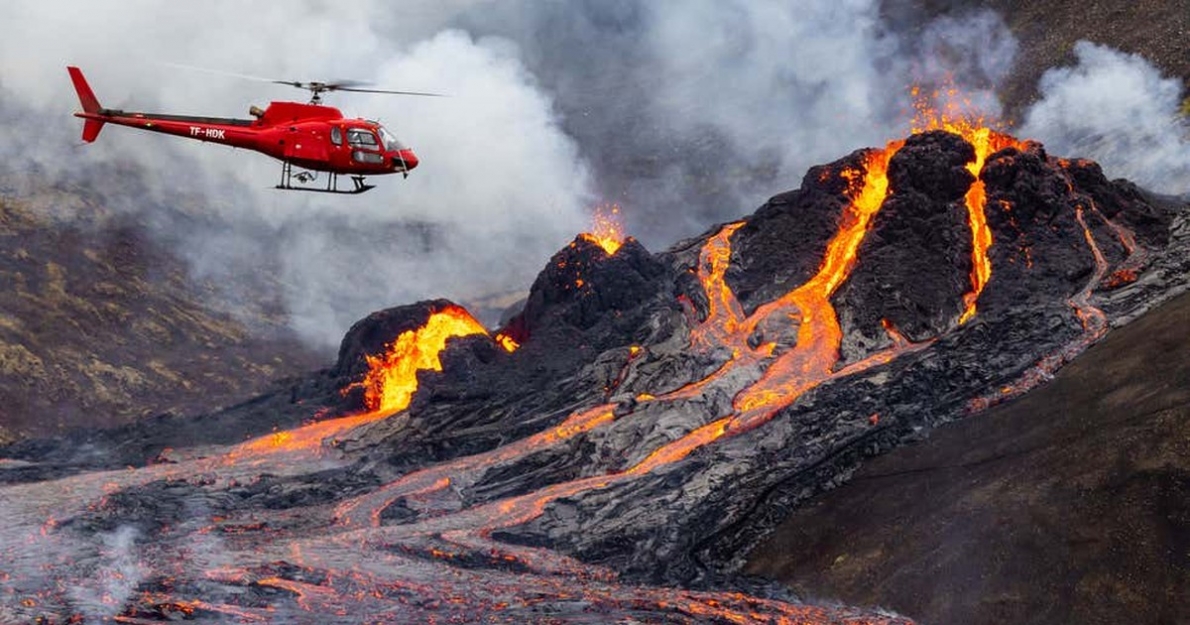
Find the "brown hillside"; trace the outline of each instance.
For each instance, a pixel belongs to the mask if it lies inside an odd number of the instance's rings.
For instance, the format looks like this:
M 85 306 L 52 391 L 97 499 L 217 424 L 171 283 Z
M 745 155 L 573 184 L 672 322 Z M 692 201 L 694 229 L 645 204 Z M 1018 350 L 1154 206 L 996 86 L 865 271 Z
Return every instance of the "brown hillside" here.
M 47 190 L 31 200 L 0 199 L 0 438 L 52 434 L 74 427 L 110 426 L 159 412 L 205 410 L 250 396 L 274 379 L 317 367 L 319 360 L 285 333 L 277 320 L 257 319 L 251 329 L 213 304 L 220 300 L 213 285 L 193 283 L 181 261 L 143 234 L 134 221 L 107 216 L 96 223 L 54 222 L 52 207 L 74 206 L 102 214 L 101 207 L 87 207 L 87 200 L 67 192 Z

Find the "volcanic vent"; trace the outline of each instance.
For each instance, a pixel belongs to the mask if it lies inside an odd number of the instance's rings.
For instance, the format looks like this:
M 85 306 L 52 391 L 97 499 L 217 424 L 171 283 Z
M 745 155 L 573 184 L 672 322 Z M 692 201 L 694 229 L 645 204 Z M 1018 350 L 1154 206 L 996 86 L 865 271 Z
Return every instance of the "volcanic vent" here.
M 1186 228 L 1174 205 L 1104 175 L 1094 163 L 1053 158 L 1041 146 L 964 123 L 938 123 L 913 136 L 809 170 L 798 190 L 774 196 L 754 214 L 653 256 L 633 239 L 580 236 L 549 260 L 520 314 L 493 337 L 449 301 L 426 302 L 373 314 L 350 330 L 334 368 L 293 386 L 286 402 L 275 396 L 207 417 L 213 423 L 255 414 L 258 429 L 324 408 L 315 421 L 228 448 L 192 435 L 185 450 L 110 450 L 111 465 L 156 463 L 130 471 L 96 472 L 46 461 L 66 455 L 47 442 L 11 449 L 5 497 L 21 503 L 5 531 L 5 559 L 17 565 L 0 583 L 6 609 L 18 618 L 61 622 L 91 612 L 139 624 L 181 614 L 195 620 L 265 621 L 311 611 L 322 621 L 634 622 L 899 623 L 905 619 L 862 609 L 812 606 L 737 592 L 739 556 L 803 498 L 839 483 L 865 458 L 922 435 L 930 428 L 1029 389 L 1106 332 L 1111 322 L 1128 319 L 1185 286 Z M 136 563 L 135 572 L 112 582 L 113 561 Z M 115 436 L 99 434 L 88 444 L 114 448 Z M 50 484 L 45 476 L 79 472 Z

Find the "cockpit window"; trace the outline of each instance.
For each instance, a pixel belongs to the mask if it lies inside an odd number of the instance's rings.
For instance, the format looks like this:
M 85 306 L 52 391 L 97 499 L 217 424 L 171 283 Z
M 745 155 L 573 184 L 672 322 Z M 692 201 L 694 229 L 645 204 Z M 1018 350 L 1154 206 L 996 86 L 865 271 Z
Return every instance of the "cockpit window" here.
M 341 130 L 337 127 L 332 127 L 330 137 L 331 135 L 331 140 L 334 145 L 342 145 L 343 139 Z
M 405 149 L 405 146 L 393 135 L 382 126 L 378 126 L 378 131 L 387 151 L 396 151 Z
M 378 146 L 375 136 L 366 129 L 353 128 L 347 130 L 347 138 L 349 145 L 374 148 Z

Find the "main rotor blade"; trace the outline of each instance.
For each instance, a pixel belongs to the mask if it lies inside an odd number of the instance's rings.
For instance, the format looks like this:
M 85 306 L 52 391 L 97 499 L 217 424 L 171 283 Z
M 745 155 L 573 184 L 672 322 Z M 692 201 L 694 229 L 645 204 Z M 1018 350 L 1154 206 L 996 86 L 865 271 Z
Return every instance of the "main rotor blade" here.
M 346 90 L 373 85 L 374 83 L 370 81 L 347 79 L 329 81 L 324 84 L 329 88 L 336 90 Z
M 170 62 L 162 62 L 162 64 L 178 68 L 250 80 L 290 86 L 317 92 L 341 91 L 352 92 L 391 94 L 433 97 L 450 97 L 445 94 L 437 93 L 361 88 L 373 82 L 347 79 L 323 82 L 319 81 L 305 81 L 277 79 L 226 71 Z
M 162 61 L 161 64 L 177 68 L 203 72 L 212 74 L 238 78 L 242 79 L 291 85 L 298 84 L 290 81 L 281 81 L 276 79 L 244 74 L 189 65 Z
M 449 95 L 437 93 L 390 90 L 374 89 L 366 89 L 346 87 L 330 86 L 334 90 L 352 92 L 375 93 L 419 96 L 438 97 L 449 97 Z

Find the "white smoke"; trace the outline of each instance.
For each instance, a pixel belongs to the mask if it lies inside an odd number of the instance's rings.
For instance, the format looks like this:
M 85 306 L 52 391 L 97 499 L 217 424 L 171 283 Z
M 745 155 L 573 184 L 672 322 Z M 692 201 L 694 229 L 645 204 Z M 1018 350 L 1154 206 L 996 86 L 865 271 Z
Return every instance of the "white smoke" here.
M 562 4 L 507 0 L 466 23 L 514 38 L 522 47 L 527 64 L 556 94 L 568 129 L 591 158 L 599 190 L 625 202 L 631 233 L 658 247 L 705 229 L 708 224 L 746 214 L 774 193 L 797 187 L 807 168 L 906 133 L 913 115 L 909 88 L 915 84 L 951 84 L 974 96 L 972 105 L 998 110 L 992 90 L 1010 69 L 1017 45 L 1001 18 L 989 11 L 944 18 L 902 37 L 883 21 L 880 3 L 874 0 L 799 2 L 743 0 L 575 0 Z
M 121 526 L 114 532 L 96 534 L 101 542 L 93 569 L 85 582 L 71 588 L 68 594 L 75 608 L 88 617 L 88 622 L 105 622 L 123 610 L 127 601 L 150 568 L 140 562 L 136 542 L 140 531 L 131 526 Z
M 1178 111 L 1185 86 L 1177 79 L 1163 77 L 1155 67 L 1141 57 L 1080 40 L 1073 48 L 1078 62 L 1074 67 L 1053 68 L 1045 73 L 1040 82 L 1041 99 L 1028 110 L 1020 135 L 1038 139 L 1054 154 L 1089 158 L 1099 162 L 1109 177 L 1123 177 L 1158 192 L 1185 193 L 1190 190 L 1190 127 Z
M 914 83 L 922 87 L 940 90 L 938 105 L 949 112 L 992 120 L 1001 119 L 1003 109 L 995 90 L 1010 74 L 1016 61 L 1019 44 L 1000 15 L 989 9 L 960 17 L 948 16 L 939 17 L 925 26 L 911 44 L 915 50 L 912 56 L 910 74 Z M 954 87 L 954 94 L 946 93 L 950 87 Z
M 741 0 L 674 0 L 648 3 L 654 25 L 648 40 L 666 78 L 658 83 L 655 104 L 691 130 L 707 125 L 725 133 L 736 147 L 752 151 L 775 150 L 796 170 L 835 157 L 849 146 L 866 145 L 888 131 L 883 126 L 887 97 L 880 88 L 879 62 L 889 59 L 894 51 L 879 35 L 874 3 L 863 0 L 811 3 L 759 3 Z
M 515 45 L 498 38 L 478 38 L 445 26 L 453 14 L 484 3 L 457 1 L 392 14 L 388 2 L 362 2 L 345 11 L 335 3 L 313 1 L 246 4 L 224 0 L 186 4 L 136 0 L 112 8 L 87 1 L 5 2 L 0 17 L 9 28 L 0 42 L 0 86 L 8 111 L 22 120 L 0 128 L 0 152 L 11 171 L 45 179 L 104 170 L 103 163 L 132 162 L 145 171 L 143 186 L 119 199 L 120 180 L 92 182 L 137 211 L 153 203 L 187 215 L 180 219 L 151 214 L 144 217 L 192 263 L 197 276 L 226 284 L 231 293 L 260 271 L 275 272 L 292 326 L 315 345 L 333 347 L 350 324 L 373 310 L 430 297 L 464 298 L 527 285 L 549 256 L 587 226 L 591 197 L 587 172 L 573 141 L 560 130 L 552 102 L 520 63 Z M 79 107 L 64 68 L 70 63 L 81 66 L 104 106 L 174 113 L 244 117 L 249 104 L 305 97 L 290 88 L 177 69 L 154 60 L 220 69 L 242 74 L 300 80 L 347 78 L 369 80 L 382 87 L 448 93 L 450 98 L 396 98 L 356 94 L 331 100 L 349 116 L 376 117 L 417 153 L 423 163 L 409 178 L 374 178 L 379 187 L 362 196 L 345 198 L 273 191 L 280 164 L 254 153 L 107 126 L 96 144 L 76 149 L 80 124 L 68 114 Z M 181 197 L 206 199 L 182 207 Z
M 881 142 L 888 132 L 889 102 L 879 67 L 897 51 L 879 32 L 875 3 L 865 0 L 807 3 L 754 2 L 747 0 L 667 0 L 647 3 L 647 45 L 659 76 L 650 103 L 655 116 L 670 121 L 671 131 L 698 144 L 700 133 L 708 140 L 723 137 L 722 160 L 708 172 L 722 185 L 749 168 L 774 167 L 782 184 L 796 183 L 809 165 L 834 159 L 858 147 Z M 744 188 L 734 195 L 735 206 L 724 206 L 721 215 L 728 219 L 758 203 L 763 197 L 739 197 L 758 191 Z
M 624 202 L 630 232 L 655 248 L 750 211 L 772 193 L 796 187 L 807 167 L 904 134 L 913 115 L 909 86 L 953 84 L 971 108 L 996 116 L 995 89 L 1011 70 L 1018 45 L 1001 18 L 991 12 L 945 17 L 902 34 L 884 24 L 877 0 L 790 3 L 776 0 L 573 0 L 565 4 L 520 0 L 456 0 L 393 6 L 380 0 L 356 2 L 349 10 L 322 0 L 246 4 L 217 0 L 197 4 L 131 0 L 118 9 L 78 0 L 20 0 L 0 6 L 7 31 L 0 48 L 0 155 L 7 171 L 84 176 L 126 162 L 143 172 L 135 184 L 125 175 L 85 180 L 112 205 L 126 205 L 188 258 L 197 277 L 220 283 L 225 293 L 247 302 L 270 297 L 253 291 L 275 279 L 289 324 L 314 344 L 331 348 L 352 322 L 373 310 L 429 297 L 463 298 L 526 286 L 551 253 L 588 225 L 586 208 L 606 199 Z M 452 98 L 402 98 L 337 93 L 331 100 L 348 114 L 378 118 L 418 153 L 423 164 L 407 179 L 375 178 L 378 188 L 361 197 L 335 198 L 273 191 L 279 165 L 262 155 L 108 127 L 96 144 L 77 149 L 79 123 L 67 116 L 77 105 L 63 66 L 80 64 L 105 106 L 242 117 L 248 105 L 303 96 L 285 87 L 179 70 L 157 60 L 292 80 L 362 78 L 383 87 L 448 92 Z M 1043 139 L 1054 153 L 1100 159 L 1110 175 L 1127 176 L 1159 190 L 1177 190 L 1188 169 L 1181 128 L 1173 120 L 1180 88 L 1139 59 L 1080 43 L 1078 67 L 1051 71 L 1042 82 L 1042 100 L 1028 113 L 1022 135 Z

